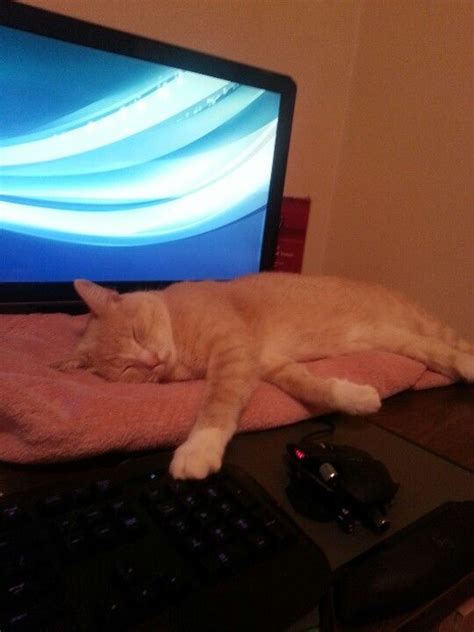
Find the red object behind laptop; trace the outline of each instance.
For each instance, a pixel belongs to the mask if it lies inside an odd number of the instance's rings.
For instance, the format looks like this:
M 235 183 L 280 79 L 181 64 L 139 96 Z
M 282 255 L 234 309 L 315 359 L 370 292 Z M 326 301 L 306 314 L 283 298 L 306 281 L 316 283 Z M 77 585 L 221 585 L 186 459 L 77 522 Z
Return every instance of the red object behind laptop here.
M 310 198 L 303 198 L 285 197 L 282 202 L 281 219 L 274 265 L 274 270 L 300 273 L 302 268 L 305 241 L 310 209 Z

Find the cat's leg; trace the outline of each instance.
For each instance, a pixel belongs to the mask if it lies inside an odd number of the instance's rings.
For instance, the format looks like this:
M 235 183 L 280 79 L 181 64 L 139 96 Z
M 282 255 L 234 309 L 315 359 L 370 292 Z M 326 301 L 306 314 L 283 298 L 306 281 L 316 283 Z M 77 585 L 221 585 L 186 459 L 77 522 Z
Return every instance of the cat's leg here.
M 226 336 L 216 343 L 212 350 L 207 371 L 205 391 L 196 422 L 188 438 L 175 452 L 170 467 L 170 472 L 175 479 L 201 479 L 220 469 L 225 448 L 235 432 L 240 416 L 256 385 L 257 379 L 257 367 L 251 344 L 240 337 Z
M 381 329 L 372 335 L 372 342 L 375 348 L 398 353 L 419 361 L 425 364 L 428 368 L 454 379 L 460 379 L 470 382 L 474 382 L 474 356 L 470 344 L 462 341 L 455 344 L 450 344 L 437 337 L 422 335 L 404 330 L 392 329 L 385 330 Z
M 367 414 L 376 412 L 381 407 L 381 401 L 376 389 L 369 385 L 360 385 L 344 379 L 334 378 L 320 378 L 313 375 L 304 365 L 283 357 L 266 358 L 263 379 L 277 386 L 292 396 L 307 404 L 314 406 L 323 406 L 331 409 L 354 414 Z

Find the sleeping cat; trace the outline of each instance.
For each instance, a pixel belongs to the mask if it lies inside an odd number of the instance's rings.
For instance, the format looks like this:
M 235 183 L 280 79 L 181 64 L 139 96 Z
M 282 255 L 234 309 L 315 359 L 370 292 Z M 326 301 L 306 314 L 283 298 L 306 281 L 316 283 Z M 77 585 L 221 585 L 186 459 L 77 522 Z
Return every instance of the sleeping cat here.
M 402 296 L 381 287 L 332 277 L 313 277 L 271 272 L 247 276 L 228 282 L 185 282 L 172 285 L 161 291 L 135 292 L 122 295 L 86 280 L 76 280 L 74 286 L 93 314 L 72 358 L 55 365 L 62 370 L 84 367 L 111 381 L 134 382 L 159 382 L 206 378 L 206 387 L 196 421 L 188 438 L 174 453 L 169 472 L 176 478 L 203 478 L 221 467 L 225 447 L 235 432 L 242 412 L 259 380 L 270 382 L 308 405 L 325 405 L 333 409 L 354 414 L 364 414 L 376 412 L 382 403 L 374 387 L 336 378 L 323 379 L 313 376 L 301 362 L 373 349 L 395 352 L 420 361 L 432 370 L 474 383 L 474 346 L 459 339 L 451 329 L 444 327 Z

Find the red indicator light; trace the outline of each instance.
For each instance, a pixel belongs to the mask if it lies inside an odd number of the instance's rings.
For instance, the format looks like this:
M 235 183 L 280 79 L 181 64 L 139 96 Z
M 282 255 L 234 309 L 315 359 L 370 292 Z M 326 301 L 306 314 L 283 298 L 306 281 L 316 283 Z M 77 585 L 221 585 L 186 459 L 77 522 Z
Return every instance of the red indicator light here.
M 296 448 L 295 451 L 295 453 L 298 459 L 301 460 L 305 458 L 306 458 L 306 454 L 301 450 L 298 448 Z

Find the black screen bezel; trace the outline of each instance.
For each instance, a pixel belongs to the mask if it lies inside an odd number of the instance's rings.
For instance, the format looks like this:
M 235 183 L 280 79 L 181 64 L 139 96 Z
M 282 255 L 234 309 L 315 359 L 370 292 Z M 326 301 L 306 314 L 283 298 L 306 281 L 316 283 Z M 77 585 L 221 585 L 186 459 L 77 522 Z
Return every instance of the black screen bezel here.
M 19 3 L 1 2 L 0 7 L 0 21 L 2 25 L 68 42 L 218 77 L 275 92 L 280 95 L 280 108 L 275 147 L 275 155 L 270 186 L 267 214 L 264 229 L 260 270 L 270 270 L 273 264 L 280 220 L 280 213 L 296 92 L 296 85 L 290 77 L 237 62 L 102 26 Z M 80 303 L 71 283 L 9 283 L 0 283 L 0 310 L 4 312 L 41 311 L 77 311 Z M 110 281 L 102 284 L 123 291 L 132 291 L 139 288 L 154 289 L 161 288 L 177 280 L 158 279 L 154 282 L 130 282 Z

